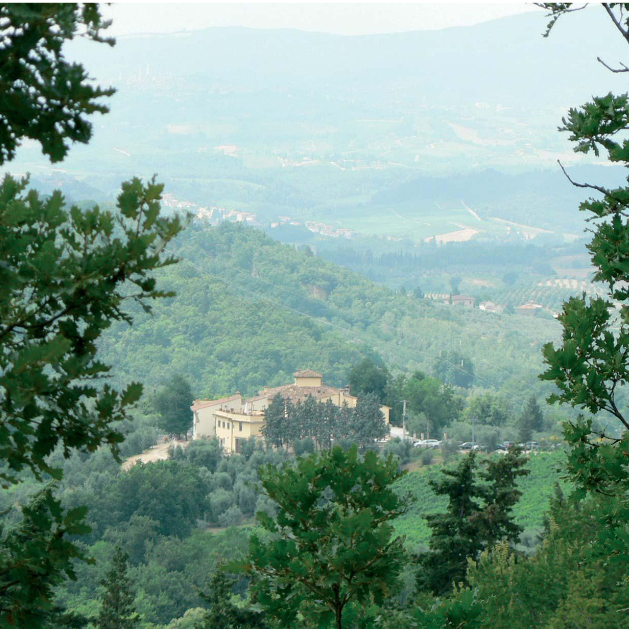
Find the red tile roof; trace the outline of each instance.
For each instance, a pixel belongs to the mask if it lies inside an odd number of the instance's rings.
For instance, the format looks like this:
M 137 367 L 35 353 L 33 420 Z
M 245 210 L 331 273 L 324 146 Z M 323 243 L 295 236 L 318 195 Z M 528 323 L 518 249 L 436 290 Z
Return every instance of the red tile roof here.
M 192 406 L 190 407 L 192 411 L 194 411 L 211 406 L 220 405 L 233 401 L 240 398 L 242 394 L 238 393 L 228 397 L 215 400 L 195 400 Z
M 342 390 L 324 384 L 321 386 L 299 386 L 294 384 L 290 384 L 273 388 L 260 392 L 260 395 L 245 400 L 245 402 L 252 402 L 267 398 L 271 399 L 279 394 L 293 402 L 304 401 L 309 395 L 317 399 L 326 398 L 338 394 Z

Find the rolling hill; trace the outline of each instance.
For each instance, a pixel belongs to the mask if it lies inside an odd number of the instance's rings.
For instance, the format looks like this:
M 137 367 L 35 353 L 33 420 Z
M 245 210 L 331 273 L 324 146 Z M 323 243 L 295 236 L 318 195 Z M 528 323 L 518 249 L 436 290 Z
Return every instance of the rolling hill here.
M 455 348 L 474 362 L 477 387 L 497 387 L 523 401 L 528 393 L 548 390 L 536 378 L 542 367 L 540 352 L 542 343 L 558 337 L 560 329 L 556 321 L 514 315 L 501 317 L 475 309 L 451 306 L 407 296 L 372 282 L 354 272 L 275 241 L 257 230 L 228 222 L 217 228 L 194 222 L 178 239 L 173 250 L 183 261 L 160 272 L 161 287 L 177 291 L 177 296 L 156 304 L 152 317 L 137 312 L 135 326 L 119 325 L 112 329 L 103 342 L 103 358 L 116 365 L 116 371 L 123 379 L 136 378 L 154 387 L 178 371 L 191 380 L 195 395 L 216 395 L 240 390 L 244 395 L 267 385 L 285 384 L 296 369 L 307 367 L 320 370 L 331 384 L 342 385 L 350 366 L 366 355 L 378 354 L 394 370 L 410 371 L 420 369 L 430 372 L 435 360 L 442 351 Z

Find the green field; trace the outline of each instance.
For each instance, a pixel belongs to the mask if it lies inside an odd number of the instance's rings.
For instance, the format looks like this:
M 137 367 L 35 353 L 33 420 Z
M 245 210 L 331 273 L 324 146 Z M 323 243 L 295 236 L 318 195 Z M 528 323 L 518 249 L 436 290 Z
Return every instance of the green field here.
M 478 220 L 466 207 L 439 206 L 433 202 L 419 201 L 415 203 L 398 204 L 393 207 L 374 206 L 349 213 L 339 212 L 337 220 L 343 226 L 367 235 L 388 235 L 393 237 L 421 241 L 431 237 L 449 234 L 450 239 L 461 241 L 469 240 L 477 236 L 499 236 L 507 233 L 507 227 L 491 220 Z M 465 229 L 468 233 L 464 234 Z
M 556 483 L 561 481 L 562 473 L 558 468 L 562 465 L 564 457 L 563 452 L 543 453 L 531 457 L 528 467 L 531 471 L 530 475 L 521 479 L 519 485 L 523 494 L 521 500 L 514 510 L 516 522 L 526 530 L 530 531 L 541 528 Z M 395 521 L 395 528 L 398 533 L 405 536 L 408 548 L 413 551 L 426 547 L 430 536 L 430 531 L 423 516 L 445 509 L 447 499 L 435 495 L 429 485 L 429 480 L 438 478 L 441 466 L 435 465 L 408 474 L 396 483 L 400 491 L 410 493 L 415 499 L 409 511 Z

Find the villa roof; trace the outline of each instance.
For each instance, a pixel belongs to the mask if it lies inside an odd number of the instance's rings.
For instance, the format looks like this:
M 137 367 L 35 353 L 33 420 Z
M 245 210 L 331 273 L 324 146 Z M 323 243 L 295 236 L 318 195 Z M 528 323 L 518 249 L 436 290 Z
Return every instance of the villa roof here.
M 339 393 L 341 389 L 336 388 L 323 384 L 320 386 L 299 386 L 294 384 L 290 384 L 269 389 L 263 391 L 257 396 L 245 400 L 245 402 L 252 402 L 267 398 L 271 399 L 279 394 L 286 399 L 290 399 L 292 402 L 303 401 L 310 395 L 316 399 L 326 398 Z
M 299 370 L 292 375 L 296 378 L 323 378 L 322 374 L 312 370 L 307 369 L 305 370 Z
M 237 394 L 227 397 L 215 400 L 195 400 L 192 406 L 190 407 L 192 411 L 194 411 L 211 406 L 220 405 L 239 399 L 240 399 L 241 395 L 242 394 L 238 393 Z

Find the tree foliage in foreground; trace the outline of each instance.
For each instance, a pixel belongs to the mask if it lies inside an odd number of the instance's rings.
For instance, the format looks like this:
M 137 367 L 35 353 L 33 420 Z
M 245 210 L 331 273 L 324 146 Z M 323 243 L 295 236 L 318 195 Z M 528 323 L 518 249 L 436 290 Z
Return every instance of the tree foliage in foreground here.
M 43 153 L 56 163 L 66 156 L 71 142 L 87 143 L 92 136 L 92 125 L 86 116 L 93 113 L 105 113 L 109 110 L 100 99 L 114 94 L 114 89 L 103 89 L 90 83 L 85 69 L 81 64 L 68 62 L 63 55 L 63 45 L 78 36 L 113 45 L 114 40 L 100 35 L 110 24 L 103 21 L 97 3 L 1 3 L 0 8 L 0 112 L 0 166 L 13 158 L 22 138 L 30 138 L 40 143 Z
M 12 482 L 15 474 L 27 466 L 38 476 L 42 471 L 58 477 L 58 472 L 47 465 L 46 458 L 60 444 L 67 455 L 72 448 L 86 448 L 91 451 L 106 443 L 115 450 L 124 437 L 114 426 L 128 416 L 126 409 L 138 400 L 142 392 L 142 384 L 131 383 L 120 393 L 108 385 L 100 386 L 98 380 L 108 375 L 112 368 L 97 359 L 98 340 L 114 321 L 133 321 L 125 306 L 132 300 L 150 312 L 150 300 L 168 295 L 157 289 L 153 271 L 177 260 L 161 256 L 161 250 L 180 230 L 180 220 L 160 217 L 160 201 L 163 185 L 152 182 L 145 185 L 137 178 L 123 184 L 118 200 L 118 212 L 104 211 L 97 206 L 83 212 L 75 207 L 67 208 L 62 195 L 57 191 L 47 198 L 26 190 L 27 180 L 18 181 L 7 175 L 0 188 L 0 303 L 0 459 L 5 463 L 0 478 Z
M 49 615 L 57 612 L 51 602 L 54 588 L 63 582 L 66 577 L 75 578 L 74 559 L 86 560 L 86 556 L 76 545 L 69 540 L 69 536 L 83 535 L 91 530 L 83 523 L 87 508 L 81 507 L 64 512 L 54 495 L 52 487 L 47 487 L 32 498 L 30 502 L 22 507 L 22 519 L 18 525 L 8 529 L 0 524 L 0 628 L 33 627 L 45 626 Z
M 346 451 L 337 446 L 331 450 L 298 459 L 279 468 L 269 465 L 258 470 L 263 491 L 277 506 L 277 517 L 258 512 L 258 520 L 264 531 L 251 536 L 248 556 L 239 569 L 254 577 L 252 588 L 257 603 L 267 614 L 285 626 L 292 626 L 307 607 L 309 617 L 322 626 L 329 622 L 342 629 L 344 611 L 350 602 L 380 604 L 395 591 L 398 577 L 405 561 L 403 539 L 395 537 L 391 521 L 405 511 L 408 502 L 393 490 L 392 484 L 403 475 L 393 455 L 384 460 L 372 451 L 360 457 L 356 445 Z
M 4 486 L 18 483 L 28 470 L 41 480 L 45 473 L 59 479 L 62 471 L 48 465 L 48 457 L 59 447 L 67 458 L 73 449 L 93 451 L 108 444 L 115 452 L 124 435 L 117 427 L 140 396 L 143 386 L 132 382 L 121 391 L 101 381 L 112 369 L 97 358 L 100 336 L 116 321 L 132 322 L 127 305 L 131 300 L 149 312 L 151 300 L 167 294 L 157 289 L 153 271 L 177 260 L 162 255 L 163 248 L 182 229 L 178 219 L 159 216 L 162 186 L 152 181 L 145 185 L 137 178 L 122 184 L 116 211 L 68 207 L 59 190 L 46 198 L 27 188 L 28 179 L 17 180 L 7 175 L 0 186 L 0 433 L 0 480 Z M 86 115 L 108 110 L 98 99 L 114 92 L 93 86 L 82 64 L 66 62 L 62 46 L 81 33 L 96 41 L 105 41 L 99 33 L 106 27 L 96 4 L 0 4 L 0 165 L 12 159 L 23 137 L 38 141 L 53 162 L 64 158 L 71 142 L 88 142 L 92 129 Z M 69 536 L 88 532 L 84 522 L 85 508 L 65 512 L 49 489 L 21 509 L 15 524 L 0 529 L 0 626 L 38 627 L 80 622 L 80 618 L 64 615 L 52 602 L 53 588 L 66 577 L 75 578 L 72 560 L 85 558 Z
M 597 533 L 597 541 L 611 559 L 629 564 L 629 546 L 626 529 L 629 518 L 629 416 L 621 401 L 629 380 L 629 197 L 629 184 L 611 188 L 593 184 L 569 181 L 590 192 L 594 195 L 581 203 L 579 210 L 588 214 L 592 236 L 588 248 L 595 271 L 593 279 L 606 286 L 606 297 L 573 297 L 565 303 L 559 319 L 563 328 L 561 345 L 548 344 L 542 349 L 547 368 L 540 378 L 553 382 L 559 390 L 550 401 L 567 404 L 594 415 L 606 416 L 613 422 L 608 433 L 596 432 L 591 418 L 565 424 L 564 436 L 569 445 L 568 472 L 583 498 L 588 492 L 602 493 L 618 499 L 613 508 L 609 509 Z M 562 128 L 575 144 L 575 152 L 603 154 L 613 163 L 629 167 L 629 140 L 625 139 L 629 124 L 629 95 L 610 93 L 569 111 Z M 629 44 L 629 17 L 626 4 L 604 3 L 602 7 L 625 42 Z M 557 20 L 574 9 L 570 4 L 545 4 L 551 18 L 547 36 Z M 615 69 L 598 59 L 615 73 L 629 72 L 625 63 Z

